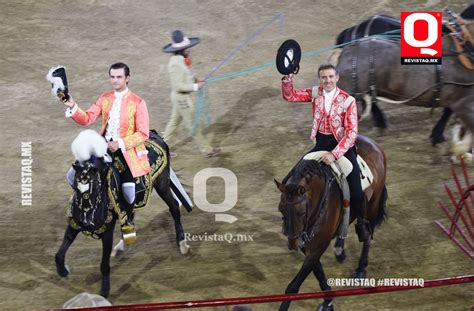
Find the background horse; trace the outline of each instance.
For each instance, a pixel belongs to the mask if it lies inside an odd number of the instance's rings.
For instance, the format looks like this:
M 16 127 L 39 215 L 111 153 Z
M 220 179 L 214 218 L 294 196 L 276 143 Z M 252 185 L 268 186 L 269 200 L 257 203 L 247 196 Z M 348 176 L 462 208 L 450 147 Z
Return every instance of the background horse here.
M 74 193 L 71 204 L 67 209 L 67 214 L 69 222 L 64 235 L 63 241 L 55 257 L 57 273 L 62 277 L 67 277 L 70 271 L 65 262 L 66 253 L 80 231 L 95 238 L 101 239 L 103 248 L 100 268 L 102 276 L 100 295 L 108 297 L 110 289 L 110 262 L 113 240 L 113 233 L 117 217 L 116 210 L 113 205 L 113 193 L 119 189 L 117 181 L 117 173 L 111 164 L 105 162 L 103 157 L 96 157 L 92 156 L 90 160 L 74 163 L 75 175 L 73 187 Z M 170 181 L 169 149 L 165 142 L 152 130 L 149 138 L 161 148 L 162 152 L 151 164 L 152 169 L 151 176 L 160 168 L 162 172 L 153 179 L 151 185 L 168 206 L 174 221 L 176 236 L 176 241 L 183 255 L 190 250 L 186 243 L 178 202 L 173 197 Z M 98 141 L 106 144 L 102 137 Z M 107 148 L 105 147 L 102 156 L 104 156 Z M 99 136 L 98 133 L 88 130 Z M 86 149 L 91 147 L 82 146 Z M 93 147 L 94 150 L 101 149 Z M 88 141 L 95 140 L 89 138 Z
M 411 66 L 400 65 L 400 46 L 398 42 L 382 39 L 366 38 L 344 48 L 338 60 L 337 69 L 340 75 L 338 86 L 347 90 L 356 89 L 360 92 L 366 94 L 370 93 L 371 86 L 376 91 L 378 99 L 393 103 L 402 103 L 414 106 L 432 107 L 433 96 L 438 86 L 441 90 L 440 95 L 440 105 L 449 109 L 455 113 L 472 132 L 474 125 L 474 108 L 472 104 L 474 97 L 474 76 L 471 70 L 464 67 L 453 55 L 457 54 L 454 47 L 453 39 L 449 36 L 444 36 L 443 41 L 444 50 L 452 52 L 450 56 L 443 56 L 442 79 L 438 80 L 438 66 L 432 65 L 417 65 L 416 70 Z M 357 74 L 357 81 L 352 80 L 353 74 Z M 354 68 L 354 60 L 358 62 Z M 469 26 L 474 29 L 474 23 Z M 380 117 L 374 114 L 374 118 Z
M 345 29 L 337 36 L 336 43 L 337 46 L 343 45 L 349 43 L 358 39 L 379 34 L 389 37 L 400 38 L 400 21 L 393 17 L 385 15 L 376 15 L 370 17 L 366 20 L 358 24 Z
M 309 274 L 313 272 L 319 283 L 320 287 L 323 291 L 332 290 L 327 284 L 327 280 L 320 259 L 337 233 L 342 217 L 342 193 L 329 166 L 314 160 L 307 160 L 301 159 L 281 183 L 275 180 L 278 188 L 281 192 L 281 199 L 278 207 L 283 216 L 283 232 L 288 238 L 288 248 L 293 249 L 301 248 L 306 256 L 303 264 L 296 276 L 287 287 L 285 293 L 297 293 L 300 287 Z M 366 191 L 366 196 L 371 192 L 367 207 L 367 217 L 374 233 L 375 226 L 380 224 L 385 218 L 385 206 L 387 198 L 387 192 L 385 184 L 386 172 L 386 160 L 384 152 L 373 140 L 363 136 L 359 136 L 356 142 L 358 154 L 364 158 L 374 175 L 373 184 Z M 352 276 L 358 278 L 365 277 L 371 240 L 364 241 L 358 266 Z M 336 252 L 338 261 L 342 262 L 345 258 L 344 245 L 344 239 L 336 238 Z M 332 298 L 327 298 L 318 310 L 332 310 Z M 280 311 L 289 309 L 290 302 L 286 301 L 280 305 Z M 356 211 L 351 210 L 351 223 L 356 217 Z
M 337 36 L 336 45 L 346 45 L 359 39 L 370 36 L 379 35 L 388 40 L 399 42 L 400 38 L 400 21 L 394 17 L 383 15 L 375 15 L 360 23 L 351 27 L 345 29 Z M 375 88 L 372 90 L 373 94 L 371 101 L 366 97 L 363 101 L 362 97 L 367 91 L 367 87 L 360 89 L 357 88 L 357 74 L 358 70 L 353 70 L 351 78 L 351 88 L 347 88 L 356 99 L 358 103 L 365 109 L 368 108 L 366 113 L 360 115 L 364 117 L 369 113 L 373 114 L 374 126 L 382 128 L 386 128 L 387 124 L 385 116 L 381 109 L 378 107 L 375 95 L 377 91 Z M 430 139 L 433 145 L 440 143 L 445 141 L 443 134 L 444 130 L 449 119 L 452 114 L 452 110 L 446 106 L 441 117 L 432 129 Z M 459 15 L 464 19 L 474 19 L 474 5 L 470 5 Z M 443 23 L 442 31 L 444 35 L 451 31 Z M 437 104 L 434 97 L 432 100 L 432 107 L 436 107 Z M 353 65 L 357 66 L 357 59 Z

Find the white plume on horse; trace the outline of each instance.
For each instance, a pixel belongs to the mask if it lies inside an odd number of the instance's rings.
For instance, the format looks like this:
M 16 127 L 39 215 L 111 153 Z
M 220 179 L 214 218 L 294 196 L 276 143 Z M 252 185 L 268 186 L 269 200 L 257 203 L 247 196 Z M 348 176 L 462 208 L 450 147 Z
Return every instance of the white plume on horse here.
M 104 157 L 107 153 L 107 143 L 104 138 L 100 134 L 95 131 L 90 129 L 85 130 L 80 132 L 74 140 L 71 145 L 71 149 L 74 156 L 76 160 L 81 161 L 85 161 L 91 158 L 92 155 L 99 158 Z
M 66 88 L 65 87 L 61 78 L 62 77 L 54 77 L 52 76 L 53 72 L 59 68 L 61 68 L 64 66 L 56 66 L 58 67 L 53 67 L 51 68 L 46 76 L 46 79 L 52 84 L 52 88 L 51 91 L 53 96 L 56 96 L 58 90 L 63 90 Z

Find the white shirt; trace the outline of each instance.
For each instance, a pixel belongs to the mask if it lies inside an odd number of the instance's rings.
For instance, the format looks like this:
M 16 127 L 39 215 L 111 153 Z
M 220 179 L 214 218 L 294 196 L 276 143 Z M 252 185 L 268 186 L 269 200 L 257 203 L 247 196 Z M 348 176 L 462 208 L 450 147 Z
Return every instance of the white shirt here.
M 128 92 L 128 88 L 120 92 L 114 91 L 114 102 L 112 107 L 109 113 L 109 118 L 105 134 L 106 141 L 118 141 L 120 149 L 124 152 L 125 150 L 125 146 L 123 141 L 120 137 L 120 118 L 121 102 L 124 95 Z
M 326 113 L 329 113 L 332 103 L 333 100 L 336 94 L 337 88 L 335 87 L 332 91 L 328 92 L 324 90 L 323 89 L 324 101 L 324 106 Z
M 123 141 L 120 137 L 120 115 L 121 101 L 124 95 L 128 92 L 128 87 L 124 91 L 120 92 L 114 91 L 114 101 L 113 106 L 109 113 L 109 118 L 106 130 L 105 137 L 108 143 L 110 140 L 114 141 L 118 141 L 120 149 L 124 152 L 126 151 L 125 145 Z M 78 110 L 78 106 L 76 103 L 74 106 L 66 109 L 65 116 L 69 118 Z

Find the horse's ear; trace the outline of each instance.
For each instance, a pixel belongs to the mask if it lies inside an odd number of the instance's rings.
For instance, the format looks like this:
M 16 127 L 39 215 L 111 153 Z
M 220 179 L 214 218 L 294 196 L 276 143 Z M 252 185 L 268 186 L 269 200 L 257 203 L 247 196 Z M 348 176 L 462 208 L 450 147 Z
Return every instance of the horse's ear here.
M 300 196 L 304 195 L 307 191 L 303 186 L 298 186 L 297 190 L 297 194 Z
M 72 166 L 76 172 L 80 169 L 79 163 L 80 162 L 76 161 L 72 164 Z
M 274 181 L 277 187 L 280 191 L 280 192 L 284 192 L 284 188 L 285 188 L 283 184 L 279 182 L 275 179 L 274 180 Z

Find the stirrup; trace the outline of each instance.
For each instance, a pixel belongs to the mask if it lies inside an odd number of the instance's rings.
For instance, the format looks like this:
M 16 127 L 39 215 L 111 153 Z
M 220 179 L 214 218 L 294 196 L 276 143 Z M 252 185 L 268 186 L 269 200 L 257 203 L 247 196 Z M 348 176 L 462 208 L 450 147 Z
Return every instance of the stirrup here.
M 124 242 L 127 246 L 134 244 L 137 242 L 137 238 L 136 231 L 134 224 L 130 224 L 128 223 L 124 225 L 121 228 L 122 233 Z

